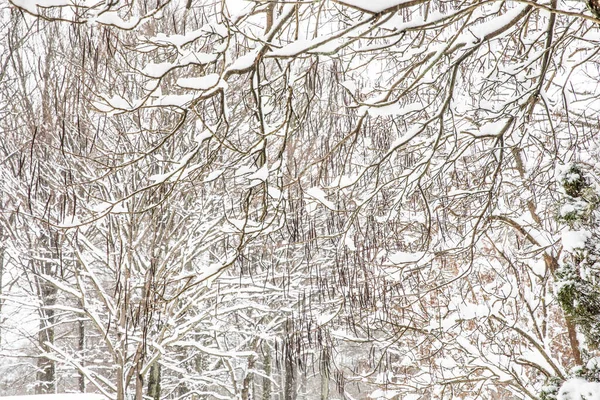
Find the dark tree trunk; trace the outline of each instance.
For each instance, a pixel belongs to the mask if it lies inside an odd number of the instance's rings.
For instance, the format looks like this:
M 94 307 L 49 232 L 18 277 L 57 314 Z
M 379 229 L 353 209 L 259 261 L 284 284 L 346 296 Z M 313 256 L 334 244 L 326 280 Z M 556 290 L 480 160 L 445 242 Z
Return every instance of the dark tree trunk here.
M 79 334 L 78 347 L 79 353 L 81 357 L 81 363 L 80 361 L 81 366 L 85 366 L 85 327 L 84 320 L 80 319 L 78 322 Z M 81 372 L 79 372 L 79 390 L 82 394 L 86 392 L 86 388 L 85 375 Z
M 263 377 L 262 390 L 262 400 L 270 400 L 271 398 L 272 385 L 271 378 L 271 361 L 272 363 L 271 355 L 271 351 L 268 345 L 269 344 L 265 344 L 264 349 L 264 355 L 263 366 L 265 377 Z
M 295 365 L 292 354 L 288 352 L 285 358 L 285 379 L 284 396 L 284 400 L 296 400 L 296 388 L 297 384 L 296 379 L 296 372 Z
M 254 378 L 254 374 L 252 372 L 248 372 L 247 376 L 244 378 L 243 383 L 241 394 L 242 400 L 252 400 L 253 398 L 251 390 Z M 251 371 L 255 368 L 255 359 L 252 355 L 248 361 L 248 370 Z
M 40 321 L 38 337 L 38 342 L 42 352 L 49 353 L 51 350 L 47 344 L 53 344 L 55 335 L 54 328 L 55 321 L 54 310 L 47 308 L 54 305 L 56 298 L 56 288 L 39 278 L 40 299 L 42 307 L 40 310 Z M 38 369 L 36 377 L 37 379 L 36 394 L 50 394 L 55 393 L 55 375 L 56 373 L 54 361 L 44 356 L 38 357 L 37 365 Z
M 330 366 L 330 354 L 329 350 L 326 346 L 321 353 L 321 363 L 320 367 L 321 379 L 321 400 L 329 400 L 329 388 Z
M 151 367 L 149 371 L 148 382 L 148 390 L 147 395 L 154 400 L 160 400 L 161 388 L 160 382 L 161 380 L 161 365 L 156 360 Z

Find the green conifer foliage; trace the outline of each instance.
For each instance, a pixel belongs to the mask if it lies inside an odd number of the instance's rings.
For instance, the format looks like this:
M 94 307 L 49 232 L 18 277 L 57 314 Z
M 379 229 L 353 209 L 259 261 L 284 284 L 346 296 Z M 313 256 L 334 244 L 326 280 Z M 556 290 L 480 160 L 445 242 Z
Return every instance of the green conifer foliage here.
M 559 221 L 563 223 L 563 251 L 559 268 L 556 272 L 556 296 L 567 317 L 571 319 L 585 336 L 587 349 L 593 351 L 600 347 L 600 233 L 598 209 L 598 188 L 592 184 L 591 174 L 587 176 L 582 166 L 572 164 L 560 175 L 559 182 L 564 190 L 564 200 L 558 215 Z M 570 373 L 570 378 L 580 378 L 592 382 L 600 381 L 600 371 L 595 358 L 590 358 L 590 352 L 584 351 L 589 359 L 586 365 L 573 368 Z M 563 381 L 556 377 L 550 377 L 540 393 L 540 400 L 554 400 L 562 398 L 559 394 Z

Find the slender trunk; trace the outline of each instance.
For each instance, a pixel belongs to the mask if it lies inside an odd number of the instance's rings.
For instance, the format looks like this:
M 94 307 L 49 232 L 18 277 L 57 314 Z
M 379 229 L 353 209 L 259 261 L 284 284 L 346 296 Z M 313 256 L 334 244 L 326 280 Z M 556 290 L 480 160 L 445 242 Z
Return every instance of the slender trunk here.
M 126 394 L 131 378 L 131 368 L 137 368 L 134 366 L 128 365 L 129 370 L 126 369 L 128 364 L 128 310 L 130 298 L 130 281 L 130 265 L 132 265 L 131 258 L 131 251 L 127 255 L 128 258 L 126 262 L 122 262 L 119 266 L 119 275 L 117 283 L 116 293 L 119 300 L 119 306 L 118 310 L 116 331 L 117 347 L 117 396 L 117 400 L 124 400 L 127 398 Z M 129 242 L 130 248 L 133 248 Z
M 563 314 L 565 319 L 572 355 L 575 365 L 582 365 L 583 363 L 581 352 L 579 348 L 579 341 L 577 337 L 576 327 L 575 324 L 569 316 L 563 311 Z M 549 255 L 545 254 L 544 259 L 546 266 L 553 276 L 555 275 L 557 269 L 559 264 L 558 259 Z
M 321 378 L 321 400 L 329 400 L 329 388 L 330 366 L 330 358 L 329 351 L 326 347 L 322 350 L 321 357 L 321 364 L 320 368 Z
M 117 366 L 117 387 L 116 400 L 125 400 L 124 373 L 123 365 L 122 364 Z
M 297 387 L 296 377 L 295 364 L 291 354 L 288 349 L 285 359 L 285 381 L 284 396 L 284 400 L 296 400 L 296 385 Z
M 244 379 L 242 388 L 241 393 L 242 400 L 252 400 L 251 391 L 251 386 L 253 381 L 254 375 L 251 371 L 254 369 L 255 363 L 255 359 L 252 355 L 248 360 L 248 371 L 249 371 Z
M 42 307 L 40 310 L 40 322 L 38 336 L 38 344 L 44 353 L 49 353 L 50 349 L 48 345 L 54 343 L 54 335 L 55 337 L 54 327 L 55 321 L 54 310 L 47 308 L 54 305 L 56 296 L 56 288 L 49 284 L 39 279 L 40 295 L 40 299 Z M 38 357 L 37 366 L 38 370 L 36 375 L 37 381 L 36 390 L 36 394 L 50 394 L 55 393 L 55 363 L 49 358 L 45 356 Z
M 126 395 L 125 395 L 127 387 L 126 380 L 126 372 L 125 368 L 127 356 L 126 331 L 126 314 L 127 310 L 126 303 L 127 299 L 125 299 L 120 306 L 118 320 L 117 335 L 116 333 L 117 341 L 116 367 L 117 369 L 117 387 L 116 400 L 126 400 Z M 122 288 L 127 286 L 127 280 L 122 278 L 125 283 L 118 289 L 123 292 L 119 294 L 122 296 L 126 296 L 125 290 Z
M 271 398 L 272 385 L 271 378 L 272 369 L 271 365 L 272 361 L 271 355 L 271 351 L 268 345 L 269 344 L 265 344 L 264 349 L 264 355 L 263 364 L 264 372 L 265 376 L 263 377 L 262 386 L 262 400 L 270 400 Z
M 575 325 L 573 321 L 569 317 L 565 315 L 566 322 L 569 339 L 571 349 L 573 358 L 576 365 L 582 365 L 583 363 L 581 352 L 579 348 L 579 342 L 577 338 L 577 334 Z
M 143 376 L 141 372 L 142 370 L 142 361 L 140 360 L 137 365 L 135 374 L 136 378 L 136 383 L 135 400 L 143 400 Z
M 292 320 L 288 319 L 284 326 L 284 331 L 286 340 L 283 346 L 283 363 L 284 373 L 283 396 L 284 400 L 295 400 L 297 396 L 296 366 L 295 357 L 297 356 L 295 342 L 295 335 L 294 324 Z
M 328 374 L 322 373 L 321 378 L 321 400 L 328 400 L 329 398 L 329 378 Z
M 79 353 L 81 357 L 81 363 L 80 361 L 81 366 L 85 366 L 85 329 L 84 320 L 80 319 L 78 323 L 79 333 L 78 347 Z M 79 390 L 82 394 L 86 392 L 86 388 L 85 375 L 81 372 L 79 372 L 79 378 L 78 376 L 79 386 Z
M 161 365 L 156 360 L 149 370 L 148 383 L 147 395 L 154 400 L 160 400 L 161 388 L 160 384 L 161 376 Z
M 266 27 L 265 32 L 269 32 L 272 27 L 274 20 L 274 16 L 275 4 L 274 2 L 267 5 L 266 14 Z

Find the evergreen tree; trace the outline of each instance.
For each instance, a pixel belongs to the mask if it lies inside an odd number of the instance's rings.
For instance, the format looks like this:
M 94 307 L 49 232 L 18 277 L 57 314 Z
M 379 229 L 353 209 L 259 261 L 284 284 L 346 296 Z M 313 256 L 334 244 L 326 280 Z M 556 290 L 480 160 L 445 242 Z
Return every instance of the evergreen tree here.
M 572 164 L 563 169 L 558 176 L 560 185 L 563 189 L 564 201 L 557 217 L 564 225 L 562 236 L 563 252 L 559 268 L 556 272 L 556 291 L 557 299 L 567 318 L 571 319 L 585 336 L 588 362 L 584 365 L 574 367 L 568 380 L 563 382 L 555 377 L 550 378 L 544 387 L 540 396 L 542 400 L 578 400 L 597 392 L 596 396 L 600 394 L 600 385 L 589 386 L 594 382 L 600 382 L 600 372 L 596 358 L 591 356 L 591 352 L 600 346 L 600 236 L 599 232 L 598 187 L 594 184 L 593 173 L 586 173 L 583 165 Z

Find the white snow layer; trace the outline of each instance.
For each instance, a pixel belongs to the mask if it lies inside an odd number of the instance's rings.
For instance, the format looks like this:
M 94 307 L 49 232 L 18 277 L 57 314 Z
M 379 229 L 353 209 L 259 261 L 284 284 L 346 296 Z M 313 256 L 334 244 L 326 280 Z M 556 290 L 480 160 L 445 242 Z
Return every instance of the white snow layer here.
M 209 74 L 204 76 L 199 77 L 187 78 L 179 78 L 177 81 L 177 85 L 186 88 L 194 89 L 199 90 L 206 90 L 210 88 L 214 87 L 219 83 L 220 77 L 218 74 Z
M 562 385 L 557 396 L 557 400 L 600 400 L 600 383 L 596 382 L 589 382 L 581 378 L 571 378 Z
M 395 264 L 407 263 L 411 263 L 416 262 L 423 258 L 425 253 L 423 252 L 410 253 L 406 252 L 399 251 L 392 254 L 388 255 L 390 261 Z
M 90 7 L 94 2 L 90 0 L 83 1 L 65 0 L 10 0 L 14 5 L 23 9 L 33 14 L 37 14 L 37 7 L 47 8 L 52 7 L 79 6 L 83 6 Z
M 306 194 L 313 198 L 324 205 L 328 208 L 332 210 L 336 209 L 335 205 L 330 201 L 326 199 L 326 195 L 324 191 L 318 187 L 314 187 L 307 190 L 306 189 Z
M 583 249 L 587 240 L 591 237 L 591 233 L 586 230 L 577 230 L 579 231 L 564 230 L 562 233 L 562 239 L 563 249 L 568 252 L 572 252 L 577 249 Z
M 373 13 L 378 13 L 399 5 L 410 2 L 412 0 L 371 0 L 367 1 L 363 0 L 338 0 L 339 3 L 351 6 L 361 10 Z
M 104 12 L 94 19 L 91 19 L 90 22 L 95 22 L 100 23 L 106 25 L 112 25 L 118 28 L 123 29 L 132 29 L 136 27 L 140 22 L 140 18 L 136 16 L 131 17 L 129 20 L 125 20 L 120 17 L 116 11 L 108 11 Z

